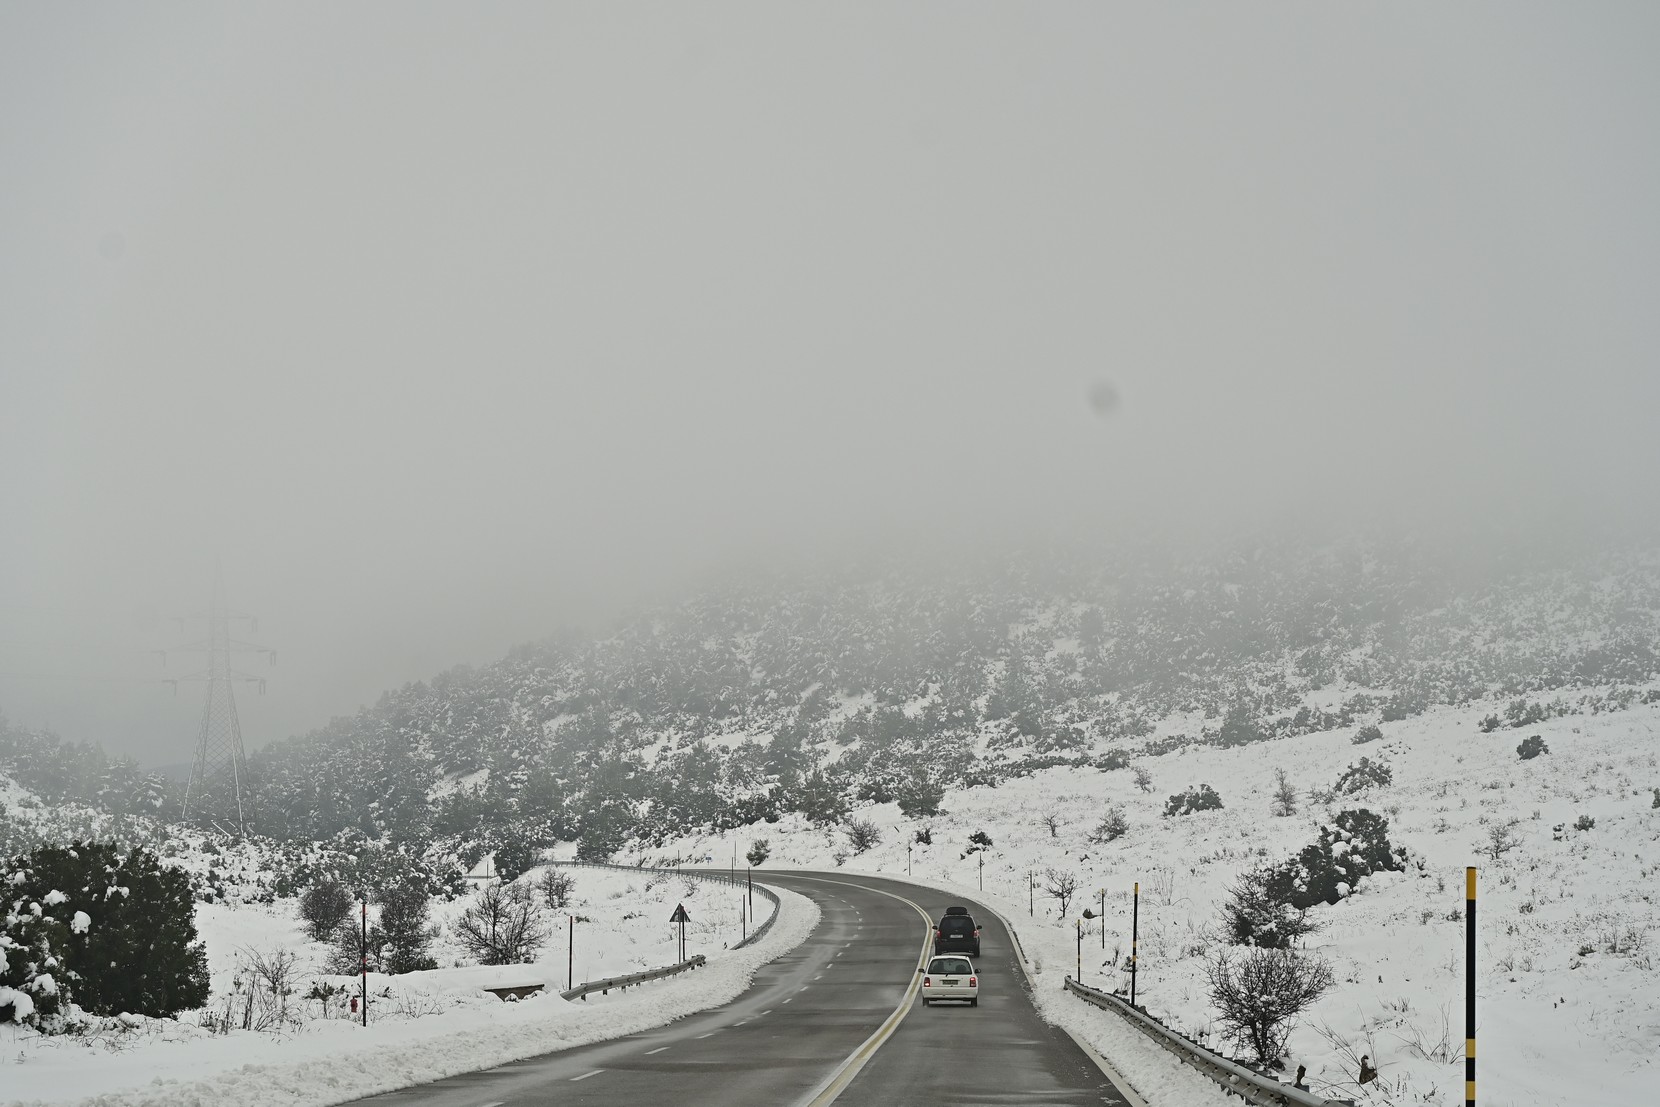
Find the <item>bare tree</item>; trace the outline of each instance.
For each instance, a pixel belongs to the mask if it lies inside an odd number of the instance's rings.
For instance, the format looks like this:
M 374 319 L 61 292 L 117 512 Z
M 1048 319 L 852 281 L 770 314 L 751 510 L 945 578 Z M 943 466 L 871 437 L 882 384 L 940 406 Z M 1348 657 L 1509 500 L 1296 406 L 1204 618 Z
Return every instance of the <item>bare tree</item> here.
M 484 965 L 516 964 L 529 961 L 546 941 L 549 932 L 541 910 L 525 885 L 497 883 L 486 887 L 479 895 L 477 901 L 462 914 L 455 924 L 457 938 L 468 951 Z
M 1059 914 L 1062 919 L 1066 917 L 1071 900 L 1077 892 L 1078 885 L 1076 877 L 1071 873 L 1051 868 L 1045 871 L 1044 893 L 1057 900 L 1059 907 Z
M 1521 844 L 1514 832 L 1514 823 L 1494 824 L 1489 829 L 1489 843 L 1480 849 L 1496 862 L 1504 855 Z
M 1132 770 L 1134 782 L 1142 792 L 1151 792 L 1153 788 L 1153 780 L 1151 774 L 1144 768 L 1136 765 Z
M 1052 838 L 1058 837 L 1058 830 L 1060 823 L 1060 819 L 1058 815 L 1054 814 L 1048 814 L 1041 817 L 1040 822 L 1044 826 L 1049 830 Z
M 1275 816 L 1288 817 L 1296 813 L 1298 794 L 1282 767 L 1276 770 L 1274 798 L 1271 810 Z
M 556 867 L 550 866 L 541 873 L 538 879 L 538 886 L 551 909 L 559 910 L 566 906 L 574 893 L 575 883 L 574 877 Z
M 1250 1047 L 1263 1064 L 1273 1064 L 1282 1054 L 1295 1018 L 1336 984 L 1328 961 L 1286 949 L 1251 948 L 1236 958 L 1227 948 L 1206 964 L 1211 1000 L 1227 1033 L 1243 1045 Z

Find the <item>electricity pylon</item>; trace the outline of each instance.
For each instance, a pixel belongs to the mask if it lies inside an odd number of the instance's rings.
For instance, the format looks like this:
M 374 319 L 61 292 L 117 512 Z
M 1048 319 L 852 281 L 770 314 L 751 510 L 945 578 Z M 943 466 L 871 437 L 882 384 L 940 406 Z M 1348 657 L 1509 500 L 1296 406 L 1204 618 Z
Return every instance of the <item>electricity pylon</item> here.
M 257 633 L 257 618 L 227 610 L 222 568 L 216 564 L 213 591 L 208 612 L 180 619 L 181 629 L 186 619 L 207 621 L 208 638 L 177 647 L 172 652 L 201 652 L 208 655 L 208 669 L 173 680 L 176 689 L 178 681 L 205 681 L 208 687 L 192 770 L 185 797 L 183 817 L 244 835 L 253 817 L 253 805 L 246 772 L 245 757 L 233 689 L 234 682 L 255 682 L 263 695 L 266 679 L 231 669 L 230 658 L 233 653 L 264 653 L 275 664 L 275 652 L 267 647 L 230 638 L 231 621 L 247 621 Z

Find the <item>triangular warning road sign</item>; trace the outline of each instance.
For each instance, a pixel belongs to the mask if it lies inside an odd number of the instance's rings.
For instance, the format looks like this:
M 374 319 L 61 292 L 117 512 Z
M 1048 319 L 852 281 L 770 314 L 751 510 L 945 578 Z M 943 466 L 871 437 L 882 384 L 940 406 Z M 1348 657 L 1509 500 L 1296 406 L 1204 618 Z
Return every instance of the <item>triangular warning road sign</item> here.
M 678 904 L 669 921 L 672 923 L 685 923 L 690 921 L 690 917 L 683 904 Z

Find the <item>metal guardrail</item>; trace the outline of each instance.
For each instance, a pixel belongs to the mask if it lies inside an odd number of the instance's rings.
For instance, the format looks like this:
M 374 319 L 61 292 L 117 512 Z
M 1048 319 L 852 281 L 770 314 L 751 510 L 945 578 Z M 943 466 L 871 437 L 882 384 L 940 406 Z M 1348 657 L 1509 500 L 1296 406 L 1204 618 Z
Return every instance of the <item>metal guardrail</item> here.
M 1158 1044 L 1218 1083 L 1223 1089 L 1261 1107 L 1354 1107 L 1352 1100 L 1331 1100 L 1286 1084 L 1237 1062 L 1222 1057 L 1189 1040 L 1118 996 L 1084 986 L 1068 975 L 1064 983 L 1065 989 L 1097 1007 L 1120 1015 Z
M 585 983 L 560 993 L 561 997 L 568 1000 L 585 997 L 595 992 L 606 993 L 612 988 L 623 990 L 630 986 L 670 976 L 706 965 L 706 957 L 700 954 L 676 965 Z

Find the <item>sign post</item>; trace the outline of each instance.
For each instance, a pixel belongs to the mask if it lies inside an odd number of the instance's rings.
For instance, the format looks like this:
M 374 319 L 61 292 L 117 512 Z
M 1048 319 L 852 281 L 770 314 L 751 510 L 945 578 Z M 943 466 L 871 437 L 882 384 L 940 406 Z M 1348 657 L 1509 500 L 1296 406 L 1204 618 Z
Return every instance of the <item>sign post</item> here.
M 669 921 L 678 924 L 679 930 L 678 940 L 679 954 L 679 961 L 683 963 L 686 959 L 685 924 L 691 920 L 682 902 L 676 908 Z

